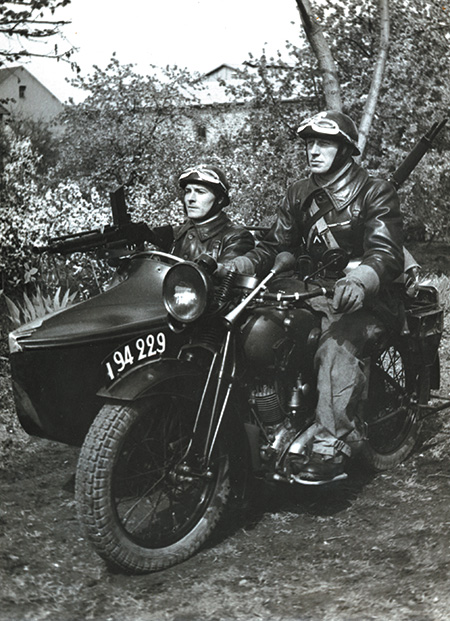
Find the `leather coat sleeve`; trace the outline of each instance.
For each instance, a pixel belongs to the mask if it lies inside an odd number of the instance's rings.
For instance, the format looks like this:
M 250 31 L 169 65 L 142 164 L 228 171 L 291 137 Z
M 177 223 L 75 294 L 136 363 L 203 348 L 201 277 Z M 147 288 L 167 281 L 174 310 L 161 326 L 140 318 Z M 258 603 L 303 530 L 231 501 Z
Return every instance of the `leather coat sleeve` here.
M 402 273 L 404 266 L 403 243 L 403 228 L 398 196 L 392 184 L 380 179 L 373 179 L 368 190 L 364 195 L 363 202 L 363 251 L 362 264 L 372 267 L 379 276 L 381 285 L 390 283 Z
M 241 227 L 234 227 L 231 231 L 224 236 L 221 251 L 218 260 L 221 264 L 231 260 L 236 257 L 245 254 L 254 248 L 254 237 L 249 231 Z
M 284 251 L 297 252 L 302 243 L 302 239 L 298 226 L 295 201 L 296 189 L 299 181 L 290 186 L 281 204 L 278 209 L 276 220 L 266 235 L 253 251 L 247 253 L 246 256 L 251 259 L 255 266 L 255 271 L 257 275 L 262 275 L 268 272 L 272 266 L 275 258 L 278 253 Z

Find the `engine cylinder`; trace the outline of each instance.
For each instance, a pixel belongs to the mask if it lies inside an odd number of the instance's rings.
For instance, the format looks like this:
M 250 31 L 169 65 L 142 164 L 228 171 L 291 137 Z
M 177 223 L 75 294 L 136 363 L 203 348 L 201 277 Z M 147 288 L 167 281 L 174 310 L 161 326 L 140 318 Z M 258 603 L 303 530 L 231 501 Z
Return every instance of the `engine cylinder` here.
M 270 386 L 262 386 L 252 392 L 252 400 L 255 406 L 259 416 L 262 422 L 269 425 L 275 424 L 283 420 L 285 415 L 280 403 L 278 395 L 274 387 Z

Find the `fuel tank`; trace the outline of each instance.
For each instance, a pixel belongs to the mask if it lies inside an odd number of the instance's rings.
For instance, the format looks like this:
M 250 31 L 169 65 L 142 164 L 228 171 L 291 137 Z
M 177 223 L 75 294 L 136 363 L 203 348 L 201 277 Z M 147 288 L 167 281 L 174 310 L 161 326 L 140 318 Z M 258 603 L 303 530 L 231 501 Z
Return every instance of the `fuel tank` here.
M 281 306 L 265 306 L 255 308 L 251 316 L 241 329 L 243 347 L 248 365 L 252 367 L 257 371 L 278 369 L 284 358 L 289 354 L 289 359 L 295 366 L 311 364 L 320 334 L 320 317 L 306 306 L 301 308 L 285 308 Z M 271 291 L 281 291 L 285 293 L 292 293 L 305 290 L 302 282 L 295 279 L 276 279 L 271 286 Z

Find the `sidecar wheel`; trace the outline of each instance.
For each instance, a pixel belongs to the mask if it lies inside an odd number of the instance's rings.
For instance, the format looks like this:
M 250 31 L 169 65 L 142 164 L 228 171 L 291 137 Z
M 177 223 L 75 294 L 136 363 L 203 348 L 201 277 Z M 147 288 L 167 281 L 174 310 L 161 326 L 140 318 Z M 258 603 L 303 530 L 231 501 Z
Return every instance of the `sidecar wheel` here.
M 422 382 L 420 374 L 400 347 L 396 345 L 392 345 L 372 360 L 370 375 L 368 400 L 364 417 L 367 431 L 367 440 L 363 443 L 362 456 L 367 465 L 374 470 L 381 471 L 394 467 L 403 461 L 413 450 L 417 442 L 421 426 L 419 420 L 418 403 L 422 401 Z
M 179 395 L 160 394 L 131 406 L 104 405 L 92 425 L 80 452 L 76 480 L 76 496 L 78 513 L 89 540 L 98 554 L 112 566 L 130 573 L 144 573 L 164 569 L 185 560 L 196 552 L 208 538 L 223 512 L 230 490 L 227 454 L 222 450 L 220 441 L 212 461 L 210 477 L 180 475 L 176 469 L 182 461 L 191 436 L 197 403 Z

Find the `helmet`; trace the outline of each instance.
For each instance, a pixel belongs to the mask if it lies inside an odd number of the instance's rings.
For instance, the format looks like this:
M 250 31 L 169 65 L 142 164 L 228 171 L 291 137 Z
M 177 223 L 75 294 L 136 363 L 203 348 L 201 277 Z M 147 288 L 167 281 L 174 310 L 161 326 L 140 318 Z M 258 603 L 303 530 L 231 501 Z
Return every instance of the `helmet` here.
M 220 205 L 222 207 L 229 205 L 229 184 L 223 171 L 219 168 L 215 166 L 205 165 L 200 165 L 198 166 L 189 168 L 182 172 L 178 180 L 180 187 L 184 189 L 188 183 L 193 183 L 203 185 L 209 188 L 214 193 L 216 197 L 222 199 Z
M 355 124 L 351 118 L 342 112 L 333 110 L 320 112 L 300 125 L 297 131 L 298 135 L 305 139 L 311 136 L 327 136 L 345 142 L 353 147 L 353 155 L 359 155 L 360 151 L 358 147 L 358 132 Z

